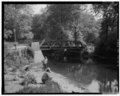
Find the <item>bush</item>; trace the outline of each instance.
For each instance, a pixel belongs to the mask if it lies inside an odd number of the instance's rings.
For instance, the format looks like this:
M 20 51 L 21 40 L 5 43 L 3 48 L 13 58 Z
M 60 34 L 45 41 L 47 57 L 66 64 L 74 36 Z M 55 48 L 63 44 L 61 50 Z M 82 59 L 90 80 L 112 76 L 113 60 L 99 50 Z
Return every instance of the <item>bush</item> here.
M 4 56 L 4 65 L 10 67 L 14 67 L 18 69 L 19 68 L 29 64 L 30 63 L 32 63 L 34 54 L 32 49 L 31 48 L 23 49 L 21 52 L 21 56 L 20 53 L 18 50 L 8 50 L 6 46 L 5 49 L 6 50 L 8 51 L 4 51 L 5 55 Z
M 34 52 L 32 48 L 28 47 L 27 48 L 21 51 L 22 55 L 23 58 L 27 58 L 27 60 L 31 61 L 32 58 L 33 60 L 34 56 Z
M 28 74 L 23 77 L 25 77 L 22 83 L 20 84 L 22 85 L 35 84 L 37 83 L 34 75 L 30 74 Z
M 17 66 L 15 67 L 19 67 L 16 65 L 20 65 L 20 60 L 18 54 L 18 52 L 16 51 L 11 52 L 9 51 L 4 59 L 4 64 L 10 67 Z

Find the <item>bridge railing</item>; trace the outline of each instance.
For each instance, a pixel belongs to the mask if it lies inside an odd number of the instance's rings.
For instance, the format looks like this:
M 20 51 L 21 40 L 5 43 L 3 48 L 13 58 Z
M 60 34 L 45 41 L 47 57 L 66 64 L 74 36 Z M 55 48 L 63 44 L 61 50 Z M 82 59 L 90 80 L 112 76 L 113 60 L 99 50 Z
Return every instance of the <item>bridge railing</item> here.
M 82 46 L 81 42 L 77 41 L 79 42 L 71 41 L 58 41 L 60 42 L 56 41 L 46 41 L 48 42 L 44 42 L 44 43 L 41 47 L 47 48 L 45 47 L 49 48 L 48 47 L 50 48 L 55 47 L 81 47 Z

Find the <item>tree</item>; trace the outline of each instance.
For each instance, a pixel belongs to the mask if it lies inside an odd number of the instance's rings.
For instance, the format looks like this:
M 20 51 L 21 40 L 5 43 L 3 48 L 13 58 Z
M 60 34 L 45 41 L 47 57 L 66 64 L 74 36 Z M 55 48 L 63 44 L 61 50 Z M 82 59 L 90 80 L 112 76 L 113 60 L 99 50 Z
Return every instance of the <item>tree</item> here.
M 51 27 L 53 34 L 61 34 L 57 36 L 63 40 L 66 39 L 68 40 L 69 39 L 68 37 L 70 33 L 72 36 L 71 40 L 74 40 L 75 42 L 79 41 L 82 42 L 83 45 L 86 45 L 87 41 L 86 39 L 89 34 L 90 33 L 94 35 L 93 37 L 96 38 L 98 37 L 100 28 L 100 24 L 95 20 L 94 16 L 84 12 L 81 8 L 81 5 L 79 4 L 53 4 L 55 5 L 51 5 L 48 7 L 48 11 L 50 15 L 49 14 L 48 20 L 50 24 L 51 26 L 52 24 L 53 30 Z M 58 32 L 58 33 L 56 32 L 57 30 Z M 71 32 L 72 30 L 72 34 Z M 56 35 L 55 37 L 57 37 Z M 63 38 L 64 37 L 66 38 Z
M 41 40 L 45 38 L 46 38 L 47 32 L 46 32 L 48 28 L 46 21 L 47 15 L 47 13 L 43 13 L 42 15 L 38 14 L 37 14 L 33 16 L 32 27 L 32 31 L 34 34 L 34 39 L 37 40 Z
M 105 2 L 101 4 L 98 4 L 94 5 L 95 12 L 96 10 L 97 12 L 102 11 L 103 13 L 103 17 L 101 25 L 103 26 L 101 26 L 100 41 L 96 49 L 96 53 L 99 55 L 106 57 L 111 58 L 110 61 L 112 60 L 116 62 L 117 60 L 117 49 L 118 33 L 119 33 L 118 26 L 119 28 L 118 23 L 119 25 L 118 21 L 120 20 L 118 20 L 119 16 L 118 18 L 119 14 L 119 3 L 117 2 Z
M 69 27 L 73 32 L 73 36 L 75 40 L 75 41 L 79 41 L 84 45 L 82 46 L 86 46 L 88 42 L 89 43 L 96 43 L 94 42 L 96 38 L 97 39 L 99 35 L 100 27 L 100 22 L 96 21 L 93 15 L 89 14 L 90 13 L 85 13 L 81 8 L 81 10 L 76 12 L 77 15 L 78 13 L 78 16 L 71 22 L 73 23 L 69 23 Z M 93 36 L 90 38 L 88 37 Z M 74 14 L 73 15 L 74 17 Z
M 17 23 L 16 29 L 17 31 L 17 39 L 20 40 L 18 39 L 28 38 L 26 36 L 28 35 L 25 35 L 30 33 L 28 32 L 32 33 L 31 32 L 32 27 L 31 29 L 32 23 L 32 17 L 28 15 L 22 14 L 19 16 L 18 22 L 20 23 Z
M 54 39 L 59 41 L 63 40 L 61 41 L 67 40 L 67 37 L 65 33 L 66 33 L 67 25 L 69 21 L 70 23 L 73 18 L 71 14 L 72 14 L 72 12 L 76 6 L 74 5 L 76 4 L 52 4 L 48 6 L 48 9 L 49 15 L 47 20 L 48 24 L 52 25 L 50 29 L 51 31 L 50 35 L 49 33 L 50 38 L 55 38 Z M 53 37 L 52 33 L 53 34 L 56 36 Z
M 26 26 L 26 22 L 28 22 L 30 19 L 26 21 L 26 20 L 24 19 L 28 19 L 28 15 L 29 17 L 31 12 L 29 11 L 29 7 L 25 4 L 4 4 L 4 9 L 5 7 L 4 14 L 5 18 L 4 19 L 4 36 L 6 40 L 10 38 L 9 37 L 16 42 L 16 39 L 18 38 L 15 38 L 20 36 L 22 32 L 25 32 L 22 30 L 26 29 L 25 30 L 28 28 L 29 29 L 28 27 L 25 27 Z M 27 18 L 24 17 L 27 16 Z M 23 27 L 24 26 L 24 29 Z M 9 33 L 11 34 L 8 34 Z
M 94 18 L 94 16 L 84 12 L 81 8 L 81 5 L 79 4 L 51 4 L 49 5 L 48 5 L 44 12 L 42 14 L 38 14 L 34 16 L 33 17 L 33 21 L 32 30 L 35 35 L 35 39 L 41 40 L 47 37 L 48 40 L 56 40 L 56 41 L 64 43 L 63 41 L 69 40 L 70 41 L 75 41 L 76 46 L 78 41 L 82 42 L 83 45 L 85 45 L 90 42 L 92 42 L 97 38 L 99 33 L 100 25 Z M 88 39 L 86 39 L 90 37 L 88 36 L 92 36 L 91 40 Z
M 67 33 L 65 28 L 67 27 L 68 20 L 69 22 L 71 19 L 70 15 L 72 11 L 70 10 L 73 10 L 71 6 L 73 4 L 50 4 L 52 5 L 48 5 L 47 10 L 45 12 L 44 11 L 42 15 L 35 15 L 33 18 L 33 24 L 32 28 L 34 29 L 32 29 L 35 34 L 35 39 L 39 39 L 48 37 L 47 38 L 47 39 L 56 40 L 58 41 L 67 40 L 68 36 L 66 36 L 67 34 L 65 33 Z

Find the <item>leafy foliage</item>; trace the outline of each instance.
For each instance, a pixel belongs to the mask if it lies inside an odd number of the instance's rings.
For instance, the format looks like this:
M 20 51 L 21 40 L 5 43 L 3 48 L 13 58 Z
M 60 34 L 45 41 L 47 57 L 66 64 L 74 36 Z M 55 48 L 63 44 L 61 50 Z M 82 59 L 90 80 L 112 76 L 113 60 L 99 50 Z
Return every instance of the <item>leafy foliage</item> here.
M 49 28 L 46 28 L 47 24 L 46 22 L 47 14 L 48 13 L 44 13 L 41 15 L 37 14 L 33 16 L 32 27 L 32 31 L 34 34 L 34 40 L 41 40 L 45 38 L 47 33 L 47 29 Z
M 25 85 L 25 86 L 29 84 L 36 84 L 37 83 L 34 75 L 32 74 L 28 74 L 24 76 L 24 79 L 22 83 L 21 81 L 21 85 Z
M 119 33 L 118 26 L 118 20 L 119 22 L 118 18 L 119 14 L 118 16 L 119 12 L 118 14 L 119 6 L 118 8 L 119 4 L 116 2 L 111 2 L 107 3 L 103 3 L 98 5 L 94 5 L 94 8 L 96 8 L 97 12 L 102 11 L 103 11 L 103 19 L 101 25 L 102 25 L 101 27 L 100 40 L 96 49 L 96 53 L 99 55 L 111 58 L 111 60 L 116 61 L 117 61 L 117 49 L 118 33 Z
M 32 62 L 33 60 L 33 50 L 29 49 L 31 48 L 27 49 L 22 50 L 22 52 L 20 53 L 19 51 L 15 50 L 16 51 L 12 50 L 14 51 L 11 50 L 11 51 L 6 48 L 6 51 L 4 57 L 4 64 L 5 66 L 18 68 L 23 67 L 23 66 L 28 64 Z M 19 55 L 21 54 L 21 56 Z
M 32 30 L 35 35 L 35 38 L 33 39 L 37 39 L 41 40 L 44 39 L 61 41 L 63 43 L 62 41 L 70 40 L 71 41 L 81 41 L 85 46 L 86 44 L 86 43 L 95 41 L 95 40 L 98 36 L 99 35 L 100 23 L 95 20 L 93 16 L 84 12 L 83 11 L 80 4 L 51 4 L 45 9 L 47 10 L 40 15 L 38 15 L 38 14 L 33 17 L 33 21 Z M 89 38 L 91 36 L 92 33 L 92 40 L 86 39 Z
M 13 40 L 11 41 L 15 40 L 15 37 L 17 37 L 17 39 L 24 38 L 24 35 L 23 34 L 29 33 L 30 29 L 31 31 L 31 27 L 32 21 L 31 16 L 28 5 L 24 4 L 25 5 L 19 4 L 4 4 L 5 9 L 4 12 L 5 17 L 4 22 L 4 36 L 5 40 Z

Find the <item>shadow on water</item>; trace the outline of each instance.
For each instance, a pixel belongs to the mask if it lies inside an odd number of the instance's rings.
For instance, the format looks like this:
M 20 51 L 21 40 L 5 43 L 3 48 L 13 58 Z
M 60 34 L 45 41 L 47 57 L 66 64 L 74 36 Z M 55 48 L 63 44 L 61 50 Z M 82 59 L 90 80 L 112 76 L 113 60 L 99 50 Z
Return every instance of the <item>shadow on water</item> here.
M 94 92 L 109 93 L 117 93 L 118 91 L 118 70 L 114 70 L 106 67 L 102 64 L 99 64 L 95 62 L 90 58 L 88 59 L 83 62 L 77 63 L 63 62 L 59 62 L 51 60 L 49 62 L 49 66 L 53 71 L 61 74 L 65 76 L 75 83 L 77 83 L 75 84 L 79 86 L 82 87 L 80 86 L 87 88 L 90 92 Z

